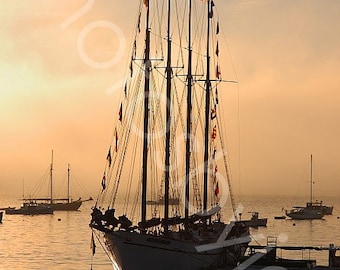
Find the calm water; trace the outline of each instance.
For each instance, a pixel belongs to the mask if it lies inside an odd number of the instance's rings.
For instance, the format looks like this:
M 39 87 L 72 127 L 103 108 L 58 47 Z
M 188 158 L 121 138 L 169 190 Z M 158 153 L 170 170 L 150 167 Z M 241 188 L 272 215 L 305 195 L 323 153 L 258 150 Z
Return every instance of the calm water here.
M 91 269 L 109 270 L 113 269 L 100 244 L 96 242 L 97 248 L 94 258 L 90 249 L 91 231 L 88 226 L 92 202 L 85 202 L 77 212 L 57 212 L 53 215 L 37 216 L 4 215 L 3 222 L 0 226 L 0 270 L 33 269 L 72 270 L 87 269 Z M 340 235 L 339 231 L 340 225 L 340 198 L 323 198 L 325 204 L 335 206 L 332 216 L 326 216 L 324 220 L 305 221 L 279 220 L 274 220 L 274 216 L 283 215 L 282 207 L 288 208 L 293 205 L 304 205 L 307 198 L 248 196 L 238 200 L 238 206 L 243 208 L 243 219 L 251 218 L 248 211 L 260 211 L 260 217 L 268 217 L 268 223 L 266 228 L 262 227 L 251 230 L 254 239 L 252 244 L 266 244 L 267 236 L 277 236 L 279 245 L 303 245 L 328 246 L 331 242 L 340 247 Z M 0 207 L 11 206 L 18 206 L 19 200 L 6 196 L 0 196 Z M 327 253 L 319 253 L 310 255 L 317 258 L 320 263 L 326 263 Z M 228 219 L 228 214 L 224 214 L 224 220 Z M 310 254 L 304 254 L 306 259 Z
M 79 211 L 71 212 L 56 212 L 52 215 L 33 216 L 11 215 L 3 215 L 3 222 L 0 226 L 0 270 L 39 270 L 43 269 L 52 270 L 70 270 L 91 269 L 91 261 L 93 264 L 93 269 L 108 270 L 113 269 L 98 242 L 95 256 L 92 259 L 92 252 L 90 248 L 91 238 L 91 231 L 88 225 L 89 224 L 92 202 L 84 202 Z M 12 200 L 2 197 L 0 200 L 1 207 L 10 206 L 19 206 L 20 202 L 16 199 Z

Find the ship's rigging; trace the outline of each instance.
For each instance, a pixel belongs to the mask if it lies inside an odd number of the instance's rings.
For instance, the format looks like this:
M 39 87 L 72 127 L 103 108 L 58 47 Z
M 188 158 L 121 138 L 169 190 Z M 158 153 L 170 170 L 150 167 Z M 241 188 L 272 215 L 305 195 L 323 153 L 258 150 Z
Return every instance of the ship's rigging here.
M 221 207 L 219 203 L 222 195 L 227 198 L 231 192 L 231 182 L 225 146 L 222 140 L 224 129 L 220 121 L 218 88 L 222 81 L 219 45 L 219 20 L 215 13 L 215 1 L 163 1 L 143 0 L 139 7 L 136 26 L 136 32 L 128 72 L 129 78 L 124 86 L 111 145 L 108 151 L 99 195 L 93 210 L 90 226 L 103 234 L 109 250 L 122 267 L 130 268 L 133 264 L 125 259 L 129 252 L 136 252 L 135 247 L 141 245 L 145 248 L 157 248 L 160 243 L 168 243 L 166 251 L 160 252 L 159 257 L 169 258 L 178 252 L 178 266 L 182 267 L 187 264 L 185 257 L 188 252 L 199 261 L 191 263 L 193 268 L 211 265 L 234 264 L 237 256 L 242 254 L 241 247 L 248 239 L 243 241 L 236 251 L 229 250 L 223 241 L 237 237 L 247 236 L 248 231 L 241 224 L 228 226 L 221 221 Z M 195 246 L 204 243 L 212 244 L 216 241 L 222 241 L 221 247 L 209 249 L 206 254 L 195 250 Z M 148 200 L 156 197 L 155 192 L 162 185 L 162 205 L 154 204 L 147 206 Z M 178 204 L 169 204 L 170 197 L 179 195 L 182 203 Z M 131 237 L 134 247 L 120 241 Z M 231 195 L 232 213 L 236 219 L 235 204 Z M 146 259 L 149 251 L 145 250 L 145 257 L 138 258 L 145 262 L 145 267 L 149 264 Z M 145 14 L 145 28 L 143 33 L 141 20 Z M 220 237 L 227 230 L 230 234 Z M 155 238 L 147 238 L 150 233 Z M 235 258 L 226 259 L 229 255 Z M 117 216 L 116 211 L 122 214 Z M 143 44 L 142 49 L 138 49 Z

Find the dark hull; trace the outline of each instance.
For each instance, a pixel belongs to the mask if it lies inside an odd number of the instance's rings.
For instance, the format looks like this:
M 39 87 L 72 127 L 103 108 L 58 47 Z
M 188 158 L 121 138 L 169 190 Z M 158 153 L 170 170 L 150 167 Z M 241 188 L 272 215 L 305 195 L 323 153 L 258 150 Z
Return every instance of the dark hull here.
M 189 241 L 178 240 L 171 238 L 161 237 L 148 234 L 143 234 L 132 232 L 118 231 L 105 232 L 105 241 L 107 249 L 115 262 L 119 265 L 121 269 L 127 270 L 144 269 L 160 269 L 164 270 L 183 269 L 191 270 L 208 269 L 216 269 L 220 267 L 227 267 L 232 269 L 237 266 L 237 262 L 242 255 L 244 255 L 247 245 L 236 245 L 231 247 L 219 248 L 213 250 L 198 252 L 195 247 L 200 244 Z
M 307 220 L 322 219 L 324 215 L 324 214 L 319 213 L 311 214 L 307 214 L 291 213 L 287 213 L 286 215 L 292 219 L 297 220 Z
M 0 223 L 2 223 L 3 213 L 1 210 L 0 215 Z
M 285 219 L 287 217 L 285 216 L 275 216 L 274 219 Z
M 291 219 L 306 220 L 318 219 L 322 219 L 325 214 L 321 207 L 312 205 L 311 203 L 307 203 L 307 206 L 305 207 L 294 206 L 292 210 L 288 211 L 287 209 L 286 212 L 286 216 L 290 217 Z M 332 206 L 332 210 L 333 212 L 333 208 Z
M 5 210 L 5 213 L 8 215 L 40 215 L 49 214 L 53 214 L 53 209 L 49 207 L 35 206 L 31 206 L 27 207 L 22 207 L 18 209 L 14 208 L 9 208 Z
M 75 201 L 67 202 L 68 201 L 62 202 L 64 201 L 56 202 L 59 199 L 57 199 L 51 204 L 50 202 L 46 202 L 38 203 L 39 206 L 45 207 L 49 207 L 53 209 L 53 211 L 75 211 L 79 209 L 82 204 L 83 200 L 79 199 Z M 40 199 L 36 199 L 34 200 L 38 200 Z
M 54 211 L 75 211 L 79 209 L 82 204 L 82 200 L 79 200 L 75 201 L 67 203 L 53 203 L 51 206 Z
M 267 223 L 267 218 L 262 218 L 264 219 L 250 220 L 244 220 L 240 221 L 246 226 L 251 227 L 257 227 L 262 226 L 266 227 Z

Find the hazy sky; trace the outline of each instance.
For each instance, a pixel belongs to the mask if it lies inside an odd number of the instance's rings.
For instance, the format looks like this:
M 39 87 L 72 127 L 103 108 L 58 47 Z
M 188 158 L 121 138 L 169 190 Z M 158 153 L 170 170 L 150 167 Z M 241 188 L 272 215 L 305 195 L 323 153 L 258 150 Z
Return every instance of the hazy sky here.
M 117 108 L 117 86 L 121 84 L 128 61 L 129 49 L 124 44 L 130 44 L 138 0 L 121 1 L 113 0 L 48 0 L 1 0 L 0 8 L 0 192 L 21 195 L 23 178 L 28 189 L 38 180 L 50 163 L 50 153 L 53 148 L 59 160 L 70 163 L 75 173 L 88 191 L 95 195 L 99 187 Z M 308 194 L 309 158 L 313 153 L 315 189 L 315 195 L 340 195 L 340 44 L 340 0 L 215 0 L 223 29 L 239 83 L 230 93 L 224 94 L 230 107 L 230 127 L 229 139 L 234 190 L 236 194 L 288 194 L 295 195 Z M 115 63 L 115 58 L 120 51 L 122 55 Z

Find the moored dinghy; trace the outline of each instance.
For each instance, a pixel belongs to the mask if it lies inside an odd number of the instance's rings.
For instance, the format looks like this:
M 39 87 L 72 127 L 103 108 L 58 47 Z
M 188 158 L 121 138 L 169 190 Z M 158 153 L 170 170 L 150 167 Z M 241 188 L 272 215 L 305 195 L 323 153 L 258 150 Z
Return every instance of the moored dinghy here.
M 259 218 L 259 212 L 255 211 L 251 211 L 253 212 L 248 212 L 252 214 L 250 219 L 246 220 L 239 220 L 242 222 L 247 226 L 256 228 L 261 226 L 266 227 L 267 225 L 267 218 Z M 241 212 L 239 215 L 241 216 Z

